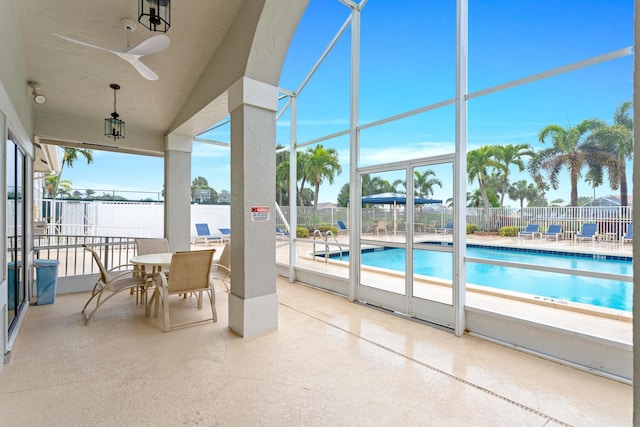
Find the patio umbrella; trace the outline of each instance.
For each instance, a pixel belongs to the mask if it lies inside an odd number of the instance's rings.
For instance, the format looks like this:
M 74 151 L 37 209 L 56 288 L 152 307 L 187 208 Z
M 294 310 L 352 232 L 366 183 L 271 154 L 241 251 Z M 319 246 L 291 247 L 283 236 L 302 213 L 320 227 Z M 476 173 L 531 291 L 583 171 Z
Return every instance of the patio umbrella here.
M 362 197 L 362 204 L 406 204 L 406 195 L 401 193 L 382 193 L 365 196 Z M 414 199 L 414 204 L 418 205 L 421 204 L 442 204 L 442 200 L 431 199 L 415 196 Z
M 393 205 L 394 219 L 394 235 L 397 235 L 397 213 L 396 208 L 397 204 L 406 204 L 406 194 L 400 193 L 394 193 L 389 192 L 385 193 L 382 193 L 365 196 L 362 197 L 362 204 L 386 204 Z M 441 204 L 442 200 L 431 199 L 415 196 L 414 199 L 414 205 L 425 204 Z

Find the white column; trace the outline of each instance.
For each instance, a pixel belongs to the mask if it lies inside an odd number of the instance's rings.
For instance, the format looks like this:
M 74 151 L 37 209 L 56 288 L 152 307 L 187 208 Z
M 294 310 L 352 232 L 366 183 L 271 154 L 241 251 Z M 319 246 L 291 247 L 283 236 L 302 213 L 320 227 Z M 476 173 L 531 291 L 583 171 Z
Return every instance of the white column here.
M 229 327 L 240 335 L 246 337 L 277 329 L 278 325 L 278 298 L 276 289 L 275 240 L 275 221 L 273 209 L 275 198 L 275 114 L 277 110 L 277 87 L 266 83 L 243 77 L 229 88 L 229 109 L 231 116 L 231 264 L 232 273 L 229 300 Z M 255 213 L 256 209 L 263 211 L 267 208 L 269 217 L 266 221 L 265 213 Z
M 169 242 L 171 251 L 189 251 L 191 231 L 190 226 L 191 194 L 191 161 L 192 141 L 191 137 L 174 134 L 169 134 L 166 139 L 166 147 L 164 161 L 164 233 Z

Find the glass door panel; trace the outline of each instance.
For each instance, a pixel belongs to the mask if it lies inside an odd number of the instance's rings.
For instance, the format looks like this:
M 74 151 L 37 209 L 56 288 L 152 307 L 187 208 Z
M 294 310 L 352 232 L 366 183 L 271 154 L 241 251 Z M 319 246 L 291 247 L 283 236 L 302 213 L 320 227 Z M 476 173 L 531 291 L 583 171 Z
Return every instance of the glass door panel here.
M 392 169 L 360 174 L 360 188 L 362 196 L 360 254 L 360 268 L 359 272 L 360 282 L 358 293 L 360 300 L 396 311 L 406 312 L 406 244 L 407 240 L 405 207 L 406 197 L 406 169 Z

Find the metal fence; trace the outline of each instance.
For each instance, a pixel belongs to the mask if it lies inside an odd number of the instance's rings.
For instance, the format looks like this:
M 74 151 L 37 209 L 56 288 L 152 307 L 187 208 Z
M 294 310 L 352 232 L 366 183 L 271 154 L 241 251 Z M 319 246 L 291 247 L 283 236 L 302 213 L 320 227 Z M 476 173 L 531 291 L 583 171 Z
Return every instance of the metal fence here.
M 508 208 L 466 208 L 466 223 L 474 225 L 481 231 L 497 232 L 503 227 L 508 226 L 523 229 L 529 224 L 538 224 L 541 231 L 546 231 L 550 225 L 561 225 L 563 232 L 580 232 L 584 223 L 598 223 L 598 234 L 609 235 L 616 238 L 625 233 L 632 217 L 632 207 L 609 206 L 587 206 L 585 207 L 535 207 L 518 209 Z M 317 228 L 322 225 L 336 226 L 338 220 L 343 221 L 350 229 L 348 209 L 339 207 L 320 209 L 315 215 L 312 207 L 297 207 L 297 222 L 299 227 Z M 404 205 L 394 207 L 385 206 L 362 209 L 362 228 L 365 232 L 380 220 L 384 220 L 389 224 L 395 223 L 398 231 L 405 231 L 406 219 L 406 211 Z M 424 229 L 435 222 L 435 227 L 443 227 L 448 222 L 453 220 L 453 209 L 439 205 L 415 206 L 414 224 Z M 286 218 L 290 218 L 290 207 L 280 207 Z M 283 227 L 283 223 L 278 222 L 278 226 Z
M 48 259 L 61 261 L 57 272 L 59 277 L 74 276 L 99 273 L 98 268 L 89 252 L 84 250 L 83 245 L 87 245 L 97 252 L 107 270 L 117 266 L 128 264 L 131 257 L 135 256 L 137 251 L 134 238 L 97 236 L 55 235 L 43 235 L 34 237 L 34 251 L 36 259 Z

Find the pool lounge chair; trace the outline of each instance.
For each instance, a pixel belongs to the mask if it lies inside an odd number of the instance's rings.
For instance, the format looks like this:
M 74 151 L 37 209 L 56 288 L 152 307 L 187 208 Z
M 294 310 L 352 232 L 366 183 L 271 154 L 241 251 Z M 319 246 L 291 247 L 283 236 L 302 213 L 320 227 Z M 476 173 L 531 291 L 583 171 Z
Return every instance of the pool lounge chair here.
M 348 229 L 344 223 L 344 222 L 339 220 L 337 221 L 338 229 L 338 233 L 348 234 Z
M 453 222 L 447 222 L 445 226 L 446 227 L 440 227 L 435 229 L 436 234 L 448 234 L 449 232 L 453 233 Z
M 538 233 L 539 235 L 539 225 L 537 224 L 528 224 L 525 230 L 518 232 L 518 238 L 526 238 L 531 237 L 533 240 Z
M 560 225 L 552 225 L 554 224 L 550 225 L 547 231 L 540 234 L 540 238 L 543 239 L 555 238 L 556 242 L 557 241 L 565 235 L 562 232 L 562 226 Z
M 633 224 L 629 224 L 626 232 L 620 239 L 621 243 L 632 242 L 633 238 Z
M 276 237 L 281 239 L 284 240 L 288 237 L 289 237 L 289 232 L 285 230 L 286 231 L 281 230 L 278 226 L 275 227 Z
M 231 237 L 231 230 L 228 228 L 219 228 L 218 230 L 220 231 L 221 235 L 221 242 L 229 242 Z
M 598 235 L 597 230 L 597 223 L 583 223 L 581 232 L 575 235 L 574 241 L 577 242 L 580 240 L 592 240 L 594 243 Z
M 195 224 L 197 236 L 193 241 L 193 245 L 196 245 L 200 243 L 204 243 L 208 247 L 209 242 L 218 241 L 222 242 L 222 238 L 218 236 L 212 236 L 209 230 L 208 224 L 204 223 L 199 224 Z

